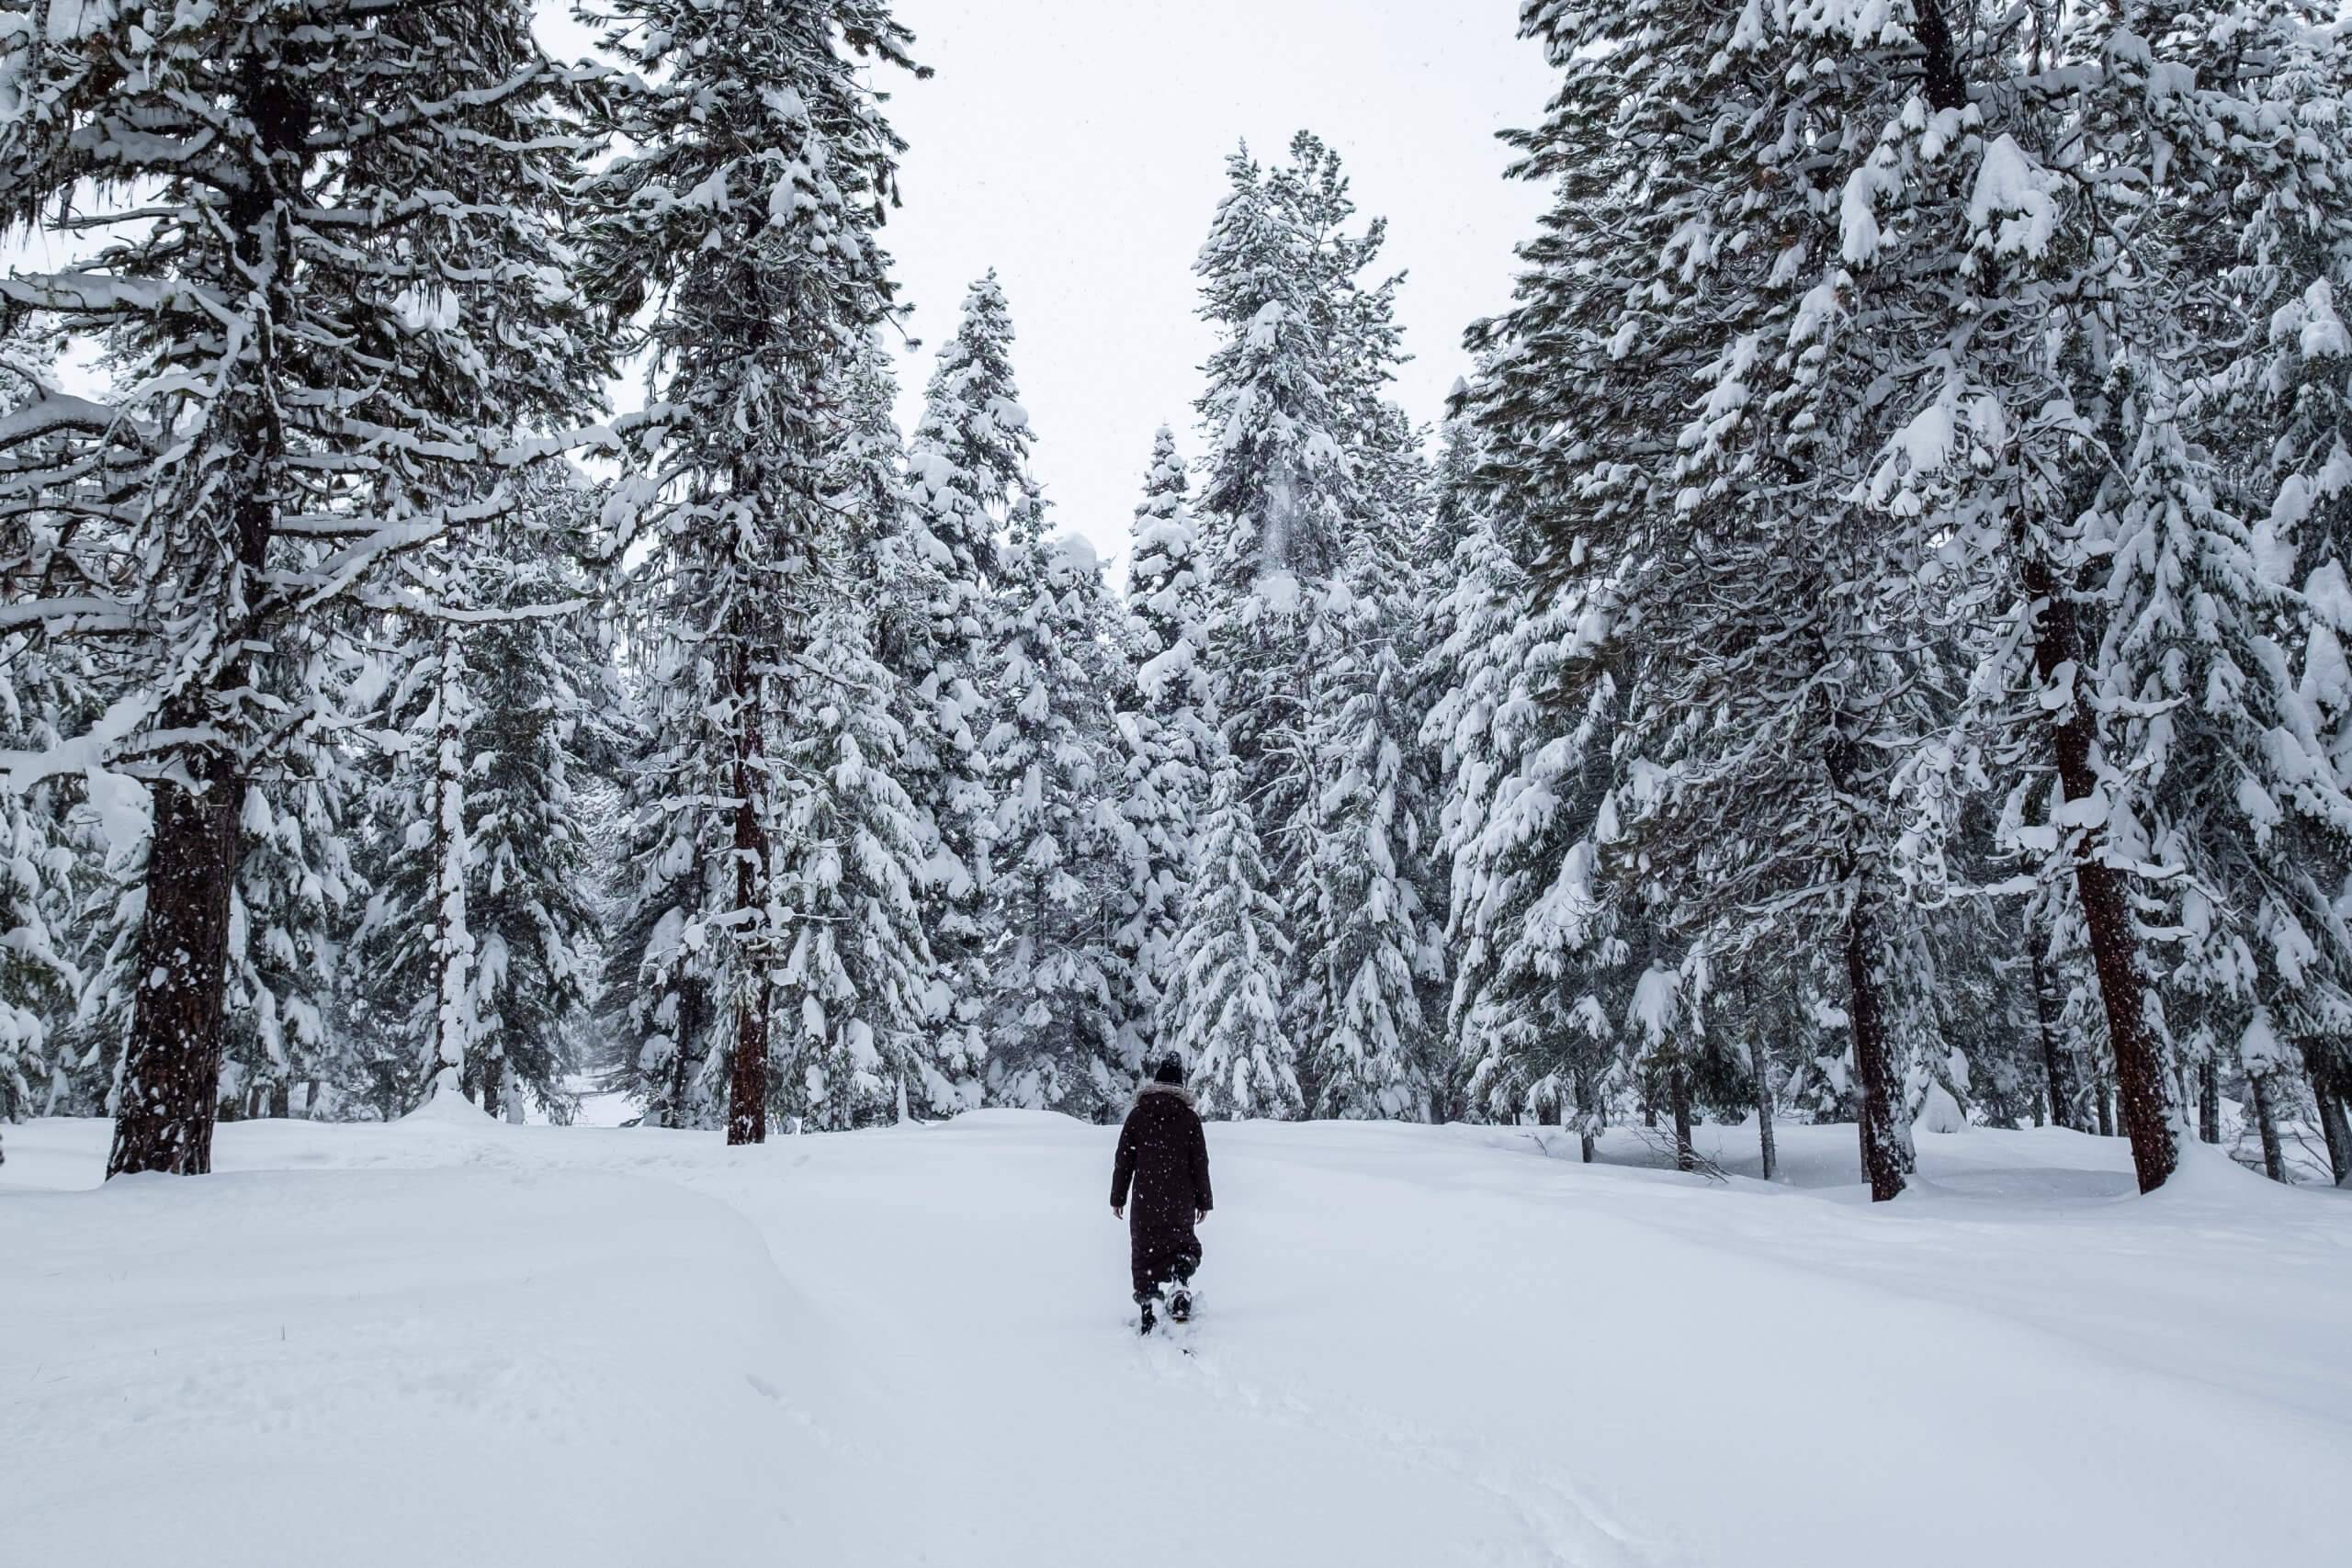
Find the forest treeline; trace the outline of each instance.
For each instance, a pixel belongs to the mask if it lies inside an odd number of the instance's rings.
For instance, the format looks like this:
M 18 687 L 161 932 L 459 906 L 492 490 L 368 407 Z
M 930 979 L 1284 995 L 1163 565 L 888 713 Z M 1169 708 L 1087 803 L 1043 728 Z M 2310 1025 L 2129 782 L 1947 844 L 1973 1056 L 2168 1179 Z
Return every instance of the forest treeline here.
M 1006 1105 L 1115 1116 L 1148 1056 L 1177 1052 L 1213 1115 L 1539 1121 L 1578 1130 L 1661 1122 L 1685 1164 L 1698 1120 L 1788 1117 L 1855 1122 L 1873 1196 L 1903 1190 L 1915 1125 L 2043 1123 L 2128 1135 L 2143 1190 L 2197 1137 L 2352 1180 L 2351 345 L 2332 293 L 2352 272 L 2347 57 L 2331 11 L 2290 0 L 2178 6 L 1527 0 L 1521 24 L 1559 78 L 1512 171 L 1553 193 L 1508 310 L 1468 329 L 1476 367 L 1433 429 L 1395 401 L 1400 287 L 1332 149 L 1304 132 L 1274 161 L 1238 152 L 1194 267 L 1216 343 L 1194 409 L 1145 448 L 1122 584 L 1052 509 L 1018 389 L 1013 301 L 987 276 L 936 349 L 914 429 L 895 423 L 903 315 L 881 236 L 898 194 L 890 81 L 923 72 L 882 0 L 605 0 L 596 62 L 548 59 L 524 5 L 232 0 L 37 7 L 0 16 L 0 212 L 72 264 L 0 279 L 0 1113 L 111 1114 L 110 1170 L 206 1171 L 217 1117 L 401 1115 L 436 1095 L 568 1120 L 583 1073 L 636 1098 L 650 1126 L 725 1128 L 731 1142 Z

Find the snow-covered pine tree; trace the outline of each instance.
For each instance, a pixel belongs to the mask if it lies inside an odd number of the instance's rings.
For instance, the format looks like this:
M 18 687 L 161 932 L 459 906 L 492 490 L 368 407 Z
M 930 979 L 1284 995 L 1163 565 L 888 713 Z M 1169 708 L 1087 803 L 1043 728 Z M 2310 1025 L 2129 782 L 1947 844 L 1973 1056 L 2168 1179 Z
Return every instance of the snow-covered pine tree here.
M 1463 1111 L 1506 1120 L 1535 1119 L 1577 1129 L 1587 1160 L 1625 1084 L 1620 1037 L 1638 971 L 1623 931 L 1625 907 L 1609 889 L 1618 852 L 1611 745 L 1620 719 L 1606 583 L 1595 581 L 1566 594 L 1540 590 L 1502 543 L 1495 518 L 1480 513 L 1456 552 L 1448 637 L 1430 653 L 1428 680 L 1441 694 L 1424 727 L 1440 751 L 1446 784 L 1438 823 L 1451 870 L 1447 941 L 1454 972 L 1448 1021 Z M 1563 713 L 1561 693 L 1576 692 L 1581 707 Z
M 1156 433 L 1142 498 L 1134 512 L 1126 597 L 1128 633 L 1137 657 L 1136 693 L 1157 716 L 1195 716 L 1190 723 L 1204 722 L 1212 699 L 1199 658 L 1206 596 L 1198 528 L 1188 503 L 1189 474 L 1169 427 L 1162 425 Z
M 400 678 L 386 707 L 394 759 L 368 812 L 377 830 L 369 864 L 372 895 L 353 940 L 355 1018 L 380 1017 L 396 1043 L 389 1055 L 411 1065 L 397 1073 L 395 1091 L 403 1106 L 428 1097 L 481 1098 L 481 1061 L 476 1056 L 471 972 L 477 949 L 466 902 L 474 878 L 468 804 L 480 683 L 468 664 L 468 637 L 454 618 L 427 618 L 408 626 Z M 462 588 L 451 595 L 453 572 L 440 572 L 442 594 L 475 609 L 475 595 Z
M 2329 790 L 2294 780 L 2278 799 L 2278 766 L 2311 751 L 2314 733 L 2336 795 L 2352 786 L 2352 750 L 2344 741 L 2352 696 L 2342 652 L 2352 621 L 2346 571 L 2352 563 L 2352 473 L 2342 460 L 2352 434 L 2351 340 L 2337 305 L 2352 289 L 2352 205 L 2344 193 L 2352 161 L 2351 77 L 2329 7 L 2301 0 L 2227 7 L 2215 26 L 2201 6 L 2177 19 L 2169 43 L 2195 63 L 2194 120 L 2171 137 L 2195 149 L 2187 180 L 2167 163 L 2181 288 L 2168 305 L 2194 369 L 2171 385 L 2182 438 L 2196 444 L 2197 483 L 2223 520 L 2229 543 L 2197 563 L 2232 587 L 2257 584 L 2267 612 L 2254 624 L 2299 665 L 2292 722 L 2248 774 L 2279 813 L 2272 821 L 2250 795 L 2240 811 L 2218 807 L 2243 884 L 2217 888 L 2252 943 L 2265 1003 L 2308 1072 L 2336 1182 L 2352 1184 L 2352 1017 L 2344 1010 L 2346 931 L 2328 907 L 2346 868 Z M 2200 1113 L 2209 1136 L 2219 1134 L 2219 1040 L 2205 1049 Z M 2203 705 L 2177 738 L 2195 752 L 2200 728 L 2223 732 L 2245 721 Z M 2262 661 L 2243 671 L 2256 707 L 2278 706 L 2277 671 Z M 2243 592 L 2222 599 L 2239 613 L 2214 623 L 2224 643 L 2245 637 Z M 2214 321 L 2262 323 L 2257 334 L 2212 330 Z M 2254 863 L 2245 857 L 2248 835 L 2262 842 Z M 2281 603 L 2278 584 L 2301 590 Z
M 2296 691 L 2316 730 L 2333 779 L 2339 790 L 2352 783 L 2352 667 L 2345 654 L 2346 638 L 2352 636 L 2352 590 L 2338 561 L 2328 560 L 2314 570 L 2306 581 L 2301 600 L 2309 614 Z M 2300 1044 L 2338 1186 L 2352 1180 L 2352 1021 L 2336 1020 L 2304 1036 Z
M 854 550 L 842 555 L 831 604 L 812 620 L 808 640 L 798 651 L 774 763 L 777 797 L 774 875 L 790 943 L 774 975 L 779 1071 L 774 1092 L 780 1110 L 816 1128 L 844 1128 L 904 1118 L 912 1108 L 948 1110 L 958 1104 L 956 1085 L 940 1072 L 932 1058 L 925 997 L 933 973 L 921 920 L 921 875 L 925 852 L 921 818 L 893 774 L 904 739 L 892 712 L 904 699 L 867 649 L 869 614 L 860 602 L 869 591 Z
M 1377 220 L 1351 233 L 1354 209 L 1336 154 L 1305 131 L 1293 140 L 1289 164 L 1267 172 L 1240 150 L 1227 163 L 1228 186 L 1195 266 L 1204 294 L 1200 312 L 1221 333 L 1198 407 L 1211 446 L 1201 499 L 1203 557 L 1210 594 L 1208 651 L 1225 736 L 1261 841 L 1301 940 L 1280 989 L 1289 1012 L 1280 1037 L 1294 1047 L 1329 1032 L 1338 1013 L 1337 936 L 1327 929 L 1338 900 L 1321 882 L 1322 804 L 1333 760 L 1319 746 L 1316 720 L 1341 702 L 1327 686 L 1346 645 L 1353 598 L 1347 573 L 1363 533 L 1379 523 L 1357 470 L 1363 456 L 1384 439 L 1377 396 L 1396 358 L 1390 282 L 1368 288 L 1363 280 L 1385 237 Z
M 1125 770 L 1114 795 L 1128 849 L 1127 880 L 1118 907 L 1117 949 L 1134 988 L 1126 1012 L 1137 1031 L 1150 1027 L 1184 915 L 1184 898 L 1193 875 L 1193 840 L 1207 801 L 1206 760 L 1215 754 L 1215 708 L 1204 656 L 1206 598 L 1198 556 L 1198 532 L 1185 502 L 1189 478 L 1165 425 L 1155 435 L 1151 463 L 1132 527 L 1122 651 L 1131 667 L 1116 716 Z M 1146 1049 L 1140 1037 L 1123 1043 L 1121 1055 L 1141 1060 Z
M 521 1119 L 526 1100 L 559 1122 L 575 1108 L 567 1080 L 582 1064 L 581 1030 L 594 998 L 597 963 L 596 867 L 582 786 L 615 764 L 617 687 L 589 617 L 590 583 L 571 553 L 589 545 L 596 501 L 571 471 L 551 461 L 526 472 L 520 517 L 481 536 L 435 585 L 445 617 L 410 621 L 412 658 L 388 705 L 386 729 L 408 741 L 394 751 L 375 799 L 368 910 L 355 937 L 355 980 L 410 1064 L 411 1084 L 471 1098 L 486 1113 Z
M 1292 1043 L 1283 1039 L 1281 985 L 1291 959 L 1281 905 L 1269 887 L 1269 873 L 1235 759 L 1222 755 L 1217 763 L 1198 850 L 1197 869 L 1188 901 L 1189 917 L 1178 942 L 1158 1015 L 1157 1042 L 1186 1061 L 1204 1113 L 1214 1116 L 1277 1119 L 1296 1116 L 1303 1108 Z
M 639 317 L 655 392 L 645 415 L 627 427 L 632 467 L 606 510 L 621 529 L 616 553 L 634 562 L 632 585 L 669 641 L 644 671 L 664 685 L 651 709 L 656 753 L 673 769 L 663 796 L 698 832 L 684 855 L 719 870 L 680 928 L 649 931 L 695 952 L 717 943 L 728 1058 L 729 1142 L 763 1142 L 769 1100 L 771 979 L 794 939 L 774 877 L 777 797 L 770 752 L 822 598 L 822 560 L 845 527 L 833 494 L 839 452 L 849 442 L 848 377 L 891 304 L 887 258 L 876 241 L 901 144 L 884 118 L 866 64 L 909 66 L 905 33 L 879 0 L 813 0 L 781 7 L 755 0 L 612 0 L 603 12 L 603 48 L 634 73 L 605 84 L 596 123 L 624 148 L 583 184 L 583 275 L 588 293 L 616 321 Z
M 908 494 L 916 525 L 915 544 L 930 558 L 921 585 L 933 592 L 927 668 L 910 670 L 920 730 L 929 738 L 929 766 L 909 779 L 916 806 L 935 833 L 926 874 L 926 933 L 935 964 L 936 1052 L 977 1065 L 989 1050 L 978 1029 L 978 1008 L 989 984 L 981 958 L 989 940 L 983 919 L 991 877 L 987 834 L 994 806 L 978 745 L 989 723 L 983 688 L 992 660 L 990 596 L 998 570 L 998 542 L 1023 490 L 1031 432 L 1012 370 L 1012 325 L 1003 293 L 992 271 L 967 289 L 956 331 L 940 350 L 908 457 Z
M 1841 253 L 1877 281 L 1878 384 L 1906 390 L 1883 401 L 1866 498 L 1872 508 L 1928 520 L 1954 592 L 1979 633 L 1971 708 L 1985 717 L 1981 768 L 2005 786 L 2004 827 L 2041 883 L 2070 882 L 2106 1021 L 2105 1040 L 2142 1190 L 2162 1184 L 2178 1162 L 2169 1054 L 2141 900 L 2150 840 L 2133 796 L 2132 761 L 2114 749 L 2111 673 L 2100 666 L 2112 586 L 2099 491 L 2139 439 L 2123 409 L 2133 382 L 2169 351 L 2159 300 L 2180 283 L 2179 249 L 2164 237 L 2184 193 L 2205 186 L 2184 43 L 2218 18 L 2097 9 L 2079 13 L 2032 12 L 2005 42 L 1990 12 L 1924 13 L 1889 69 L 1910 84 L 1869 162 L 1848 178 L 1839 222 Z
M 914 883 L 923 910 L 924 951 L 949 894 L 933 808 L 947 798 L 976 798 L 969 728 L 959 707 L 928 699 L 939 671 L 940 626 L 934 613 L 951 595 L 946 578 L 955 558 L 930 533 L 911 501 L 906 448 L 893 413 L 897 399 L 895 358 L 876 331 L 847 379 L 849 440 L 842 451 L 838 502 L 848 519 L 871 649 L 897 737 L 892 773 L 912 811 L 918 854 Z M 933 958 L 933 970 L 920 992 L 925 1019 L 922 1075 L 932 1109 L 946 1109 L 935 1093 L 941 1081 L 953 1085 L 956 1105 L 977 1106 L 983 1091 L 977 1077 L 979 1042 L 963 1026 L 947 1027 L 958 998 Z M 943 734 L 942 720 L 953 719 L 960 728 Z
M 993 698 L 980 748 L 998 802 L 987 830 L 994 873 L 986 922 L 988 1090 L 996 1103 L 1051 1108 L 1095 1120 L 1122 1105 L 1140 1062 L 1125 1055 L 1136 1032 L 1121 1010 L 1134 993 L 1114 938 L 1131 860 L 1114 793 L 1123 772 L 1112 720 L 1111 609 L 1094 551 L 1075 534 L 1047 539 L 1044 502 L 1033 491 L 1019 504 L 1001 553 L 993 634 L 996 660 L 981 688 Z
M 684 655 L 674 639 L 662 638 L 646 650 L 651 663 L 633 680 L 629 752 L 621 764 L 618 844 L 610 895 L 615 916 L 605 945 L 598 1018 L 609 1049 L 601 1082 L 642 1105 L 642 1124 L 662 1128 L 715 1128 L 725 1124 L 729 974 L 704 916 L 723 896 L 725 823 L 709 808 L 692 733 L 663 713 L 659 704 L 689 682 L 664 666 Z M 639 617 L 640 634 L 658 629 Z
M 2190 1064 L 2216 1070 L 2225 1050 L 2250 1074 L 2278 1071 L 2285 1042 L 2331 1038 L 2352 1023 L 2352 940 L 2337 904 L 2352 868 L 2352 810 L 2274 627 L 2307 625 L 2304 601 L 2261 562 L 2251 529 L 2216 502 L 2210 461 L 2190 451 L 2169 408 L 2132 407 L 2127 400 L 2125 420 L 2142 430 L 2132 458 L 2109 488 L 2115 550 L 2110 617 L 2098 660 L 2109 687 L 2100 696 L 2134 765 L 2129 807 L 2149 836 L 2150 859 L 2187 874 L 2157 892 L 2176 901 L 2161 988 L 2175 1037 Z
M 221 1113 L 246 1117 L 291 1115 L 295 1085 L 304 1086 L 304 1110 L 312 1109 L 321 1085 L 345 1076 L 331 1032 L 348 915 L 360 899 L 348 820 L 361 792 L 348 746 L 300 739 L 285 747 L 271 775 L 249 780 L 241 811 L 241 849 L 232 903 Z M 341 690 L 349 679 L 314 671 L 304 682 L 316 690 Z
M 1569 209 L 1597 220 L 1578 257 L 1532 247 L 1529 259 L 1556 275 L 1528 285 L 1495 409 L 1519 442 L 1540 441 L 1546 393 L 1524 382 L 1547 374 L 1552 419 L 1588 406 L 1565 492 L 1536 523 L 1551 559 L 1639 563 L 1628 603 L 1639 624 L 1622 750 L 1634 785 L 1623 796 L 1623 826 L 1645 861 L 1663 932 L 1691 950 L 1689 965 L 1728 981 L 1759 942 L 1796 942 L 1840 955 L 1865 1168 L 1874 1198 L 1893 1198 L 1911 1164 L 1900 1089 L 1920 1023 L 1903 1015 L 1905 902 L 1941 882 L 1941 730 L 1951 723 L 1954 658 L 1939 604 L 1918 594 L 1939 533 L 1915 514 L 1855 501 L 1885 431 L 1876 382 L 1886 343 L 1871 322 L 1902 316 L 1910 277 L 1887 268 L 1844 191 L 1874 189 L 1879 130 L 1900 119 L 1912 89 L 1910 40 L 1854 11 L 1727 14 L 1676 3 L 1651 6 L 1656 66 L 1619 51 L 1588 63 L 1622 22 L 1581 6 L 1543 23 L 1547 46 L 1571 78 L 1543 130 L 1528 140 L 1528 172 L 1556 171 Z M 1573 168 L 1576 142 L 1599 135 L 1655 152 Z M 1700 123 L 1682 112 L 1696 82 L 1712 107 Z M 1758 70 L 1757 61 L 1806 62 L 1806 70 Z
M 583 1065 L 583 1026 L 594 999 L 599 957 L 595 852 L 585 787 L 613 766 L 616 746 L 610 718 L 616 698 L 610 662 L 582 609 L 563 614 L 512 615 L 488 623 L 473 637 L 468 664 L 480 679 L 467 836 L 476 886 L 469 893 L 469 920 L 475 941 L 472 1012 L 483 1111 L 520 1121 L 526 1099 L 550 1121 L 568 1121 L 577 1103 L 567 1080 Z M 507 579 L 507 610 L 582 604 L 588 585 L 553 541 L 543 540 Z
M 2166 1032 L 2163 904 L 2196 884 L 2271 931 L 2283 888 L 2220 875 L 2265 808 L 2234 801 L 2214 811 L 2190 802 L 2202 791 L 2236 788 L 2233 721 L 2206 722 L 2210 686 L 2164 715 L 2133 710 L 2143 693 L 2192 695 L 2172 678 L 2200 659 L 2224 689 L 2280 684 L 2248 637 L 2297 642 L 2299 613 L 2264 581 L 2287 581 L 2297 525 L 2319 467 L 2296 416 L 2265 429 L 2284 365 L 2235 324 L 2278 318 L 2343 255 L 2341 53 L 2312 31 L 2315 8 L 2217 1 L 2157 13 L 2111 8 L 2031 15 L 2013 45 L 1994 43 L 1995 17 L 1969 11 L 1916 35 L 1921 90 L 1849 204 L 1848 245 L 1908 253 L 1907 327 L 1882 384 L 1910 383 L 1871 491 L 1880 503 L 1950 518 L 1955 560 L 1989 566 L 2007 598 L 1984 639 L 1974 692 L 1990 725 L 1990 760 L 2011 782 L 2007 821 L 2044 880 L 2071 879 L 2105 1017 L 2108 1055 L 2143 1190 L 2160 1184 L 2177 1165 L 2180 1101 Z M 2161 771 L 2141 753 L 2149 748 L 2204 759 Z
M 47 1109 L 52 1080 L 63 1071 L 62 1029 L 73 1017 L 84 982 L 71 934 L 78 895 L 76 871 L 87 849 L 69 820 L 81 781 L 52 773 L 16 785 L 16 762 L 45 756 L 87 721 L 83 713 L 102 689 L 84 650 L 49 635 L 49 627 L 36 620 L 0 622 L 0 1127 Z M 12 605 L 35 597 L 43 581 L 74 580 L 100 564 L 96 554 L 74 548 L 74 531 L 59 528 L 63 519 L 46 507 L 17 505 L 0 511 L 0 599 Z M 0 422 L 10 422 L 63 394 L 55 378 L 51 346 L 30 332 L 0 332 Z M 74 438 L 67 434 L 42 458 L 71 461 Z
M 1205 367 L 1209 385 L 1197 405 L 1212 446 L 1199 507 L 1212 609 L 1211 652 L 1229 750 L 1283 886 L 1297 885 L 1288 871 L 1305 864 L 1317 789 L 1306 729 L 1317 707 L 1316 675 L 1338 639 L 1330 594 L 1342 566 L 1356 499 L 1348 458 L 1349 412 L 1334 395 L 1329 323 L 1334 312 L 1316 234 L 1303 226 L 1282 182 L 1270 178 L 1244 150 L 1227 161 L 1228 185 L 1195 268 L 1202 280 L 1202 313 L 1222 335 Z
M 1414 677 L 1421 661 L 1419 586 L 1412 558 L 1429 509 L 1429 476 L 1409 422 L 1391 406 L 1373 408 L 1357 464 L 1365 513 L 1351 531 L 1342 580 L 1348 599 L 1342 647 L 1326 682 L 1325 706 L 1309 727 L 1324 786 L 1317 804 L 1315 919 L 1303 931 L 1313 946 L 1303 966 L 1317 982 L 1317 1014 L 1302 1021 L 1300 1075 L 1313 1115 L 1428 1120 L 1437 1072 L 1425 998 L 1442 974 L 1441 918 L 1432 912 L 1445 885 L 1434 819 L 1436 759 L 1420 739 L 1429 705 Z
M 50 1037 L 58 1022 L 70 1017 L 82 980 L 78 970 L 55 931 L 65 837 L 47 797 L 7 792 L 0 799 L 0 1125 L 23 1120 L 41 1109 L 51 1077 Z M 0 695 L 11 716 L 0 740 L 30 743 L 12 750 L 41 747 L 48 739 L 25 721 L 26 694 L 13 682 Z
M 1408 621 L 1382 600 L 1358 600 L 1362 621 L 1332 693 L 1340 705 L 1315 726 L 1329 781 L 1319 803 L 1324 825 L 1317 851 L 1320 950 L 1308 962 L 1325 976 L 1327 1012 L 1306 1041 L 1300 1076 L 1315 1089 L 1314 1114 L 1428 1121 L 1430 1117 L 1433 1066 L 1420 987 L 1434 946 L 1419 874 L 1430 855 L 1423 837 L 1421 777 L 1410 764 L 1419 756 L 1408 664 L 1398 650 L 1396 626 Z
M 0 210 L 11 233 L 40 222 L 92 244 L 62 268 L 0 280 L 0 297 L 74 333 L 107 339 L 123 400 L 105 411 L 49 398 L 8 431 L 11 458 L 63 429 L 148 433 L 145 466 L 98 498 L 38 465 L 10 465 L 8 485 L 98 510 L 129 562 L 100 598 L 36 599 L 20 607 L 57 627 L 105 633 L 133 673 L 94 725 L 17 776 L 130 760 L 154 787 L 126 1061 L 109 1170 L 207 1171 L 223 1045 L 228 955 L 246 782 L 295 736 L 330 725 L 324 694 L 298 689 L 314 637 L 371 589 L 386 561 L 510 503 L 504 486 L 473 482 L 518 426 L 574 418 L 605 370 L 601 346 L 581 333 L 551 227 L 560 177 L 576 144 L 551 110 L 559 75 L 533 43 L 528 6 L 333 8 L 239 1 L 175 11 L 92 6 L 42 11 L 47 26 L 0 33 Z

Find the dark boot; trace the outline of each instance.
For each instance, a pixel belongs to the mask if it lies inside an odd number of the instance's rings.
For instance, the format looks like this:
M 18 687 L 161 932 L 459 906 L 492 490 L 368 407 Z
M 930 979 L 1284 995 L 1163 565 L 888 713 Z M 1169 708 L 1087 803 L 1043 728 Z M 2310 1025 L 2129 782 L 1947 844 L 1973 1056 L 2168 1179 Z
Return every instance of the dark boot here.
M 1156 1321 L 1155 1317 L 1154 1302 L 1150 1297 L 1145 1297 L 1139 1303 L 1140 1313 L 1139 1330 L 1140 1335 L 1148 1336 L 1153 1332 Z

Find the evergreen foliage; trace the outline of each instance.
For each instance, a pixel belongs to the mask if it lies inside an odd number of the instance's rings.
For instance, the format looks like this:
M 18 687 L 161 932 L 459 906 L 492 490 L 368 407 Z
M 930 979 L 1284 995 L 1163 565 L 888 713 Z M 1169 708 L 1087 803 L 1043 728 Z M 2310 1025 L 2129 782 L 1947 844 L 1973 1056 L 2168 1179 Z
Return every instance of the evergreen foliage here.
M 1043 501 L 1033 494 L 1021 502 L 1001 551 L 994 637 L 998 660 L 986 684 L 997 702 L 981 750 L 998 801 L 988 830 L 995 870 L 989 914 L 988 1086 L 993 1102 L 1055 1108 L 1094 1119 L 1122 1107 L 1141 1061 L 1132 1051 L 1131 984 L 1113 939 L 1130 857 L 1113 792 L 1122 774 L 1112 712 L 1111 607 L 1091 547 L 1074 536 L 1046 539 Z

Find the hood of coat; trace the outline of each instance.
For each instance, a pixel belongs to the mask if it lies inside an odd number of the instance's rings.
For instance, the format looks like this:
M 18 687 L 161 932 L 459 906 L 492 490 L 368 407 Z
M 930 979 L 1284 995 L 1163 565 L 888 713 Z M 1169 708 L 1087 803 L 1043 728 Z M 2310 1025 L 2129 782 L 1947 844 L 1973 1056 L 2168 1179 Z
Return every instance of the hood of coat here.
M 1136 1103 L 1141 1103 L 1146 1098 L 1156 1095 L 1172 1096 L 1188 1107 L 1194 1104 L 1193 1095 L 1190 1089 L 1182 1085 L 1170 1084 L 1149 1081 L 1140 1086 L 1136 1095 Z

